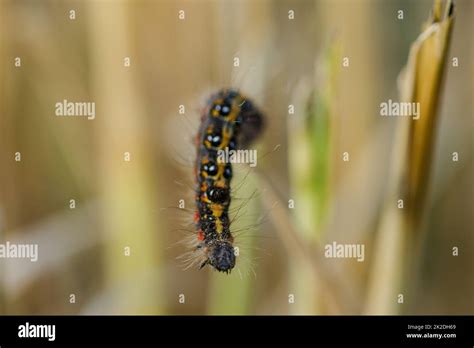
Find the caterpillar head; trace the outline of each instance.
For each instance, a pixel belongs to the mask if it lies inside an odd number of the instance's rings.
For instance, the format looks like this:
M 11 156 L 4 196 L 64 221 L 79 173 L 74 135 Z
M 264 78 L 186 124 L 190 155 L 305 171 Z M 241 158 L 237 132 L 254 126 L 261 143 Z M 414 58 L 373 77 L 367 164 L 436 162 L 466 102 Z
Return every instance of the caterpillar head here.
M 223 241 L 220 241 L 208 246 L 207 255 L 207 259 L 201 266 L 201 268 L 208 264 L 215 268 L 217 270 L 221 272 L 229 273 L 234 268 L 235 264 L 235 255 L 233 246 L 229 242 Z

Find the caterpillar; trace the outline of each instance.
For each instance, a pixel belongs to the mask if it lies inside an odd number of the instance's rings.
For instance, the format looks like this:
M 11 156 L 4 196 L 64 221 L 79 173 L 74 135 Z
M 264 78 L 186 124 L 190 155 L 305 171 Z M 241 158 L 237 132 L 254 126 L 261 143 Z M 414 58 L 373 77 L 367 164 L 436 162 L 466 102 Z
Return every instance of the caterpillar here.
M 264 117 L 251 101 L 235 89 L 222 89 L 211 96 L 202 112 L 199 130 L 195 139 L 197 152 L 194 170 L 196 181 L 196 191 L 195 198 L 196 208 L 194 218 L 194 222 L 197 234 L 192 243 L 194 255 L 200 265 L 200 269 L 208 265 L 221 272 L 228 273 L 234 268 L 236 260 L 233 244 L 234 240 L 230 230 L 229 208 L 231 201 L 231 192 L 230 185 L 233 174 L 231 162 L 227 163 L 218 158 L 219 151 L 232 150 L 248 146 L 261 132 L 264 125 Z

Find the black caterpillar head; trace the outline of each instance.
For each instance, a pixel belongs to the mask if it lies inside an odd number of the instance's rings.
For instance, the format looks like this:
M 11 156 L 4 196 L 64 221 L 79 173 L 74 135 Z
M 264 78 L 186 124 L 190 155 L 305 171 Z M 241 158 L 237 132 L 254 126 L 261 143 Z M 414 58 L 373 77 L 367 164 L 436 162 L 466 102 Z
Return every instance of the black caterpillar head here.
M 215 268 L 217 270 L 221 272 L 229 273 L 234 268 L 235 264 L 235 255 L 233 246 L 228 242 L 219 241 L 214 244 L 208 246 L 208 258 L 206 262 L 200 267 L 202 267 L 208 264 Z

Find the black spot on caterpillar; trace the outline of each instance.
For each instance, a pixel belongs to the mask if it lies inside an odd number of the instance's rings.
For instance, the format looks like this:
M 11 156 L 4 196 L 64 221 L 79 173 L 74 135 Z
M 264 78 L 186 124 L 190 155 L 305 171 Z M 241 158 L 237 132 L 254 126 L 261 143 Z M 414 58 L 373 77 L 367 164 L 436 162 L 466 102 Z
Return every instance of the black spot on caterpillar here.
M 217 160 L 219 151 L 234 150 L 247 146 L 261 133 L 264 126 L 264 119 L 262 114 L 251 101 L 236 90 L 230 89 L 223 89 L 212 95 L 209 99 L 201 115 L 201 124 L 196 138 L 197 156 L 195 164 L 196 192 L 195 198 L 196 208 L 194 219 L 197 235 L 192 244 L 195 253 L 201 267 L 208 265 L 219 271 L 228 273 L 234 268 L 236 261 L 233 244 L 233 237 L 230 230 L 229 207 L 231 202 L 230 187 L 232 176 L 232 164 Z

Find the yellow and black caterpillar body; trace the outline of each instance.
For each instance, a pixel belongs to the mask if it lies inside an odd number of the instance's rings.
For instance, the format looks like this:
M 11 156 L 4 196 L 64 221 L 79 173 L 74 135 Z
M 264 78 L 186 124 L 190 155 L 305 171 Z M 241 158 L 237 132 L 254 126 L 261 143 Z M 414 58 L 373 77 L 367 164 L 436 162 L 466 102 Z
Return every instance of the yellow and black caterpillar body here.
M 231 191 L 230 186 L 233 174 L 232 164 L 220 161 L 218 157 L 219 151 L 232 150 L 247 146 L 254 138 L 260 134 L 264 124 L 263 116 L 250 100 L 245 97 L 236 90 L 230 89 L 223 89 L 211 96 L 204 109 L 201 118 L 201 124 L 196 138 L 197 156 L 195 165 L 196 189 L 196 210 L 194 220 L 197 232 L 197 239 L 195 246 L 201 256 L 200 267 L 208 265 L 219 271 L 228 273 L 234 268 L 236 260 L 233 243 L 233 237 L 230 230 L 229 208 L 231 201 Z

